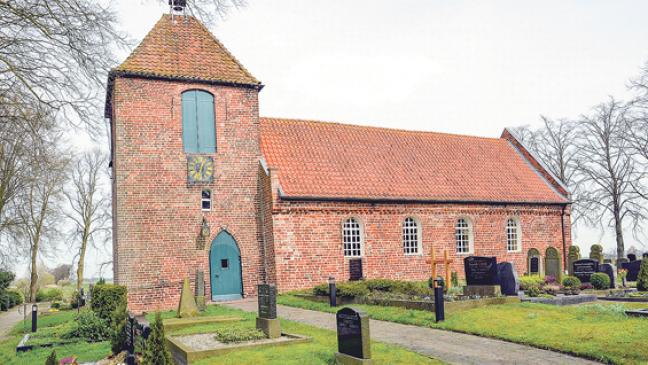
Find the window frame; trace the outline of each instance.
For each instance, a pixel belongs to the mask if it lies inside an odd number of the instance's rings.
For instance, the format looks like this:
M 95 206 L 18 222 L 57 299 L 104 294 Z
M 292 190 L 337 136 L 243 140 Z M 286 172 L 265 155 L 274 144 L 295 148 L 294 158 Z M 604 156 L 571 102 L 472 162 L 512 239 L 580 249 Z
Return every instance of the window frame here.
M 401 229 L 402 244 L 403 252 L 405 256 L 418 256 L 422 255 L 422 226 L 419 220 L 415 217 L 411 216 L 407 216 L 402 222 Z M 411 243 L 412 232 L 406 232 L 407 228 L 412 229 L 412 228 L 416 229 L 415 236 L 415 244 L 412 248 L 411 244 L 408 248 L 407 235 L 409 235 L 410 239 L 409 243 Z M 410 251 L 414 247 L 416 252 L 407 252 L 409 247 Z M 408 226 L 408 221 L 414 223 L 414 226 Z
M 474 249 L 474 231 L 473 224 L 472 220 L 468 217 L 461 216 L 455 220 L 454 229 L 455 251 L 456 255 L 473 255 L 475 250 Z M 468 246 L 466 252 L 459 251 L 459 228 L 460 230 L 459 223 L 462 221 L 466 223 L 466 227 L 461 227 L 461 229 L 467 230 L 467 238 L 467 242 Z
M 211 211 L 212 209 L 212 193 L 211 189 L 201 189 L 201 204 L 200 206 L 202 211 Z M 207 199 L 202 195 L 206 192 L 208 192 L 209 196 L 209 198 Z M 207 202 L 208 202 L 209 206 L 209 208 L 205 209 L 204 207 L 204 203 Z
M 364 231 L 363 222 L 359 218 L 355 217 L 348 217 L 343 220 L 341 225 L 342 241 L 342 246 L 343 254 L 344 258 L 360 258 L 364 257 Z M 348 249 L 346 248 L 347 244 L 346 240 L 347 234 L 347 230 L 346 223 L 352 221 L 353 221 L 357 224 L 358 236 L 359 241 L 358 242 L 359 247 L 355 250 L 352 246 L 354 242 L 349 242 L 350 248 Z M 350 255 L 346 255 L 349 250 L 351 253 Z M 358 253 L 356 256 L 353 251 L 357 251 Z
M 508 217 L 506 220 L 505 228 L 505 232 L 506 252 L 522 252 L 522 231 L 520 219 L 517 217 Z M 511 227 L 509 222 L 513 222 L 515 225 L 515 232 L 514 230 L 515 238 L 515 242 L 516 248 L 512 250 L 510 247 L 511 238 L 509 230 Z

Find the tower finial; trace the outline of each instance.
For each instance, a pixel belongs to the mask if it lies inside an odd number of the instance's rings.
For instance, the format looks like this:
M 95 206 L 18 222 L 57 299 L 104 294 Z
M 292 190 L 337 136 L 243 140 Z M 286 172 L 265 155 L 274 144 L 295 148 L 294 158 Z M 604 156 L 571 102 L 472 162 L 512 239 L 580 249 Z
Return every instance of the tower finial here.
M 171 15 L 177 14 L 180 15 L 185 15 L 185 11 L 187 4 L 187 0 L 169 0 L 168 3 L 169 3 Z

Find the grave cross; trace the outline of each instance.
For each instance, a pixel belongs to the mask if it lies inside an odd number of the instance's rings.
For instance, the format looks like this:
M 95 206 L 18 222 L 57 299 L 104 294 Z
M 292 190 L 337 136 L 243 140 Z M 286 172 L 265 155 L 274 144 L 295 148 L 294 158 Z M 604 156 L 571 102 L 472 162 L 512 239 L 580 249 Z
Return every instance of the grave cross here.
M 430 247 L 430 258 L 426 259 L 426 263 L 431 264 L 431 276 L 434 281 L 435 288 L 437 284 L 436 280 L 437 278 L 437 265 L 444 265 L 445 273 L 445 283 L 447 288 L 450 289 L 452 286 L 451 281 L 450 264 L 453 262 L 449 259 L 449 255 L 447 250 L 443 251 L 443 259 L 436 259 L 434 247 Z

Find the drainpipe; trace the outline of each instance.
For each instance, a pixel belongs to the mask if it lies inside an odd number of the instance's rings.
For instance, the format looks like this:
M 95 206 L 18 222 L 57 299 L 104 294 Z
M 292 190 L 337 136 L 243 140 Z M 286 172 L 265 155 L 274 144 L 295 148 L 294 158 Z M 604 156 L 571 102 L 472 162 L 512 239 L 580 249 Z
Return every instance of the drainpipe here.
M 567 270 L 567 253 L 566 248 L 565 227 L 565 211 L 567 206 L 566 204 L 562 206 L 561 219 L 562 236 L 563 258 L 562 263 L 563 261 L 563 271 Z

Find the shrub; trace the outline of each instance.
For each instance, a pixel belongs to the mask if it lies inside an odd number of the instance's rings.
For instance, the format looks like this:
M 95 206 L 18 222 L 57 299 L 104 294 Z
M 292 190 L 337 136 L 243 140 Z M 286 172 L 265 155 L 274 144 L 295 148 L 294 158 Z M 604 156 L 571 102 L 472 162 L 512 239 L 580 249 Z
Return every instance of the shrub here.
M 593 289 L 593 285 L 590 283 L 582 283 L 580 287 L 581 290 Z
M 642 261 L 638 275 L 637 280 L 637 289 L 640 291 L 648 291 L 648 259 L 644 258 Z
M 226 327 L 220 327 L 215 332 L 215 338 L 219 341 L 223 343 L 241 342 L 245 341 L 258 340 L 267 338 L 265 333 L 255 328 L 248 328 Z
M 111 349 L 113 354 L 117 354 L 126 349 L 127 347 L 127 340 L 126 325 L 128 318 L 126 303 L 121 303 L 115 310 L 112 315 L 112 322 L 113 326 L 111 329 Z
M 84 339 L 89 342 L 96 342 L 105 340 L 110 337 L 110 330 L 105 320 L 96 315 L 95 312 L 86 310 L 81 312 L 76 319 L 76 325 L 73 329 L 62 336 L 64 338 L 70 339 L 71 338 L 79 338 Z
M 97 285 L 94 287 L 92 295 L 91 308 L 96 314 L 110 325 L 112 325 L 112 315 L 116 308 L 122 304 L 126 305 L 127 301 L 126 290 L 125 286 L 110 284 L 105 284 L 101 285 Z
M 453 271 L 452 273 L 451 271 L 451 281 L 452 287 L 458 287 L 459 285 L 458 273 Z
M 330 295 L 329 290 L 329 285 L 327 284 L 322 284 L 315 286 L 313 289 L 313 295 L 320 296 L 328 296 Z
M 546 277 L 545 275 L 544 282 L 546 284 L 551 284 L 556 282 L 556 277 L 551 275 L 547 275 Z
M 538 288 L 542 287 L 545 283 L 545 281 L 543 277 L 535 275 L 525 275 L 520 278 L 520 289 L 522 290 L 526 290 L 531 287 L 538 287 Z
M 12 272 L 0 270 L 0 292 L 4 291 L 11 283 L 14 280 L 15 276 Z
M 56 309 L 61 309 L 63 303 L 58 301 L 55 301 L 51 303 L 51 308 Z
M 581 282 L 577 277 L 573 276 L 566 276 L 562 281 L 562 285 L 567 289 L 578 289 L 580 288 L 582 283 Z
M 63 299 L 63 293 L 61 289 L 55 288 L 52 288 L 48 289 L 40 289 L 37 291 L 36 298 L 36 302 L 60 301 Z
M 529 286 L 525 291 L 526 295 L 530 297 L 537 297 L 542 293 L 540 287 L 538 286 L 532 285 L 534 286 Z
M 97 282 L 96 285 L 104 285 L 106 284 L 106 280 L 104 278 L 100 278 Z
M 377 291 L 392 292 L 400 283 L 394 280 L 382 279 L 373 279 L 365 281 L 366 288 L 371 291 Z
M 592 285 L 595 289 L 609 289 L 610 287 L 610 279 L 608 275 L 604 273 L 595 273 L 591 275 L 590 281 Z
M 342 282 L 337 285 L 337 295 L 343 297 L 352 298 L 365 296 L 369 294 L 369 290 L 367 287 L 365 282 L 361 281 L 353 281 L 349 282 Z
M 46 365 L 59 365 L 59 364 L 55 350 L 53 350 L 47 358 L 45 364 Z
M 164 332 L 164 328 L 160 314 L 158 311 L 151 326 L 151 332 L 146 342 L 146 345 L 143 353 L 141 365 L 171 365 L 173 364 L 170 353 L 166 347 L 166 342 Z

